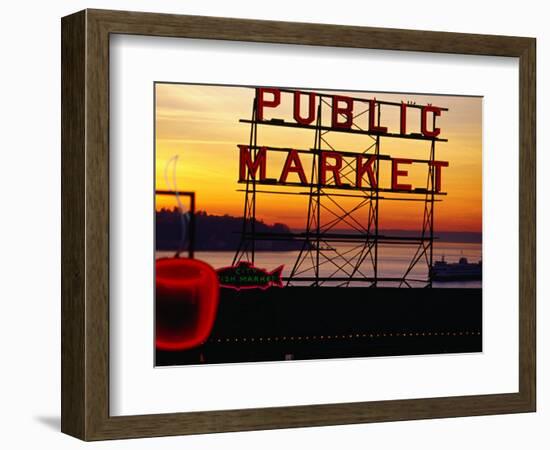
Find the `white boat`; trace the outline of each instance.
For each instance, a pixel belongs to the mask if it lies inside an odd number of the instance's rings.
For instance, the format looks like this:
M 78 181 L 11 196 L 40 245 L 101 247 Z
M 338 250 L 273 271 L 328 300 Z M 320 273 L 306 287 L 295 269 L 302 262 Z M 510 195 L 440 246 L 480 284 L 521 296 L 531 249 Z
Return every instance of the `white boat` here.
M 482 280 L 482 262 L 474 263 L 469 263 L 466 257 L 461 257 L 457 263 L 448 263 L 442 256 L 442 259 L 434 263 L 431 272 L 431 277 L 432 281 L 455 281 L 478 280 Z

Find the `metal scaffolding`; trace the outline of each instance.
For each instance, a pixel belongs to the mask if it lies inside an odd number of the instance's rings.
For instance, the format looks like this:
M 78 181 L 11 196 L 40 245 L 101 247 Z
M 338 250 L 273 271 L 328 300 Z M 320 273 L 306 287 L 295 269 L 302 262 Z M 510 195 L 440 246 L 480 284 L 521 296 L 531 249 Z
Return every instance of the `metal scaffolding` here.
M 376 287 L 382 284 L 403 287 L 432 287 L 431 277 L 433 262 L 434 226 L 434 204 L 439 201 L 436 197 L 445 193 L 436 191 L 436 171 L 435 162 L 436 142 L 446 142 L 446 139 L 425 136 L 418 133 L 403 134 L 374 132 L 361 127 L 357 119 L 365 114 L 370 114 L 371 103 L 366 99 L 349 97 L 363 108 L 354 115 L 351 127 L 346 129 L 336 129 L 322 124 L 323 105 L 330 107 L 335 95 L 315 92 L 319 99 L 315 123 L 308 125 L 276 119 L 260 120 L 257 113 L 258 93 L 257 89 L 253 102 L 251 118 L 239 121 L 250 125 L 249 148 L 254 159 L 262 147 L 270 151 L 287 152 L 291 149 L 259 145 L 258 134 L 260 126 L 274 126 L 309 130 L 314 134 L 313 147 L 309 149 L 295 149 L 299 154 L 306 153 L 311 156 L 310 178 L 308 183 L 282 182 L 271 179 L 258 180 L 249 173 L 243 182 L 244 202 L 243 219 L 240 244 L 233 258 L 234 265 L 241 261 L 256 262 L 256 241 L 299 241 L 301 245 L 289 274 L 283 278 L 287 286 L 357 286 Z M 428 164 L 426 187 L 409 190 L 398 190 L 379 187 L 380 162 L 391 158 L 380 153 L 383 139 L 409 139 L 426 142 L 429 146 L 429 159 L 410 159 L 410 161 Z M 373 169 L 377 183 L 360 187 L 354 186 L 352 161 L 345 161 L 340 171 L 342 186 L 334 186 L 334 174 L 322 183 L 320 175 L 322 152 L 338 151 L 329 141 L 330 133 L 347 133 L 366 140 L 360 152 L 344 152 L 348 156 L 374 155 Z M 256 231 L 256 204 L 262 195 L 299 195 L 308 197 L 304 231 L 283 233 L 261 232 Z M 384 201 L 413 202 L 424 202 L 422 228 L 419 235 L 412 236 L 383 235 L 379 229 L 379 204 Z M 400 277 L 380 277 L 379 256 L 380 244 L 396 246 L 406 244 L 415 246 L 414 255 Z M 380 126 L 383 106 L 401 106 L 401 103 L 376 100 L 376 123 Z M 425 264 L 427 277 L 417 278 L 412 270 L 420 264 Z M 352 206 L 342 206 L 341 198 L 354 202 Z M 411 108 L 422 108 L 422 105 L 406 104 Z M 295 93 L 291 90 L 280 89 L 284 93 Z M 294 187 L 293 191 L 283 189 L 287 186 Z M 306 188 L 297 192 L 296 187 Z M 435 129 L 435 114 L 432 122 Z

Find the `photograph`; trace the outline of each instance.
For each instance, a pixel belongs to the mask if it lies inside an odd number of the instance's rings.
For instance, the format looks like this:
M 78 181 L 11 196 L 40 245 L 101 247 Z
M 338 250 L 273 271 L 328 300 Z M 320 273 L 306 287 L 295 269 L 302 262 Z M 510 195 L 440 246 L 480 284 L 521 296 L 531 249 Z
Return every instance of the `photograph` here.
M 483 2 L 463 2 L 444 8 L 436 0 L 382 2 L 247 1 L 154 2 L 91 1 L 8 2 L 3 9 L 2 109 L 4 169 L 0 181 L 4 195 L 2 296 L 8 309 L 2 314 L 4 426 L 0 448 L 75 450 L 97 441 L 98 449 L 327 450 L 336 448 L 430 450 L 511 449 L 547 450 L 550 418 L 550 389 L 544 389 L 550 353 L 543 348 L 550 341 L 543 298 L 549 297 L 550 213 L 541 206 L 549 202 L 550 180 L 546 175 L 548 140 L 550 29 L 543 2 L 528 1 L 514 8 Z
M 155 366 L 164 366 L 482 352 L 482 97 L 400 92 L 377 92 L 305 87 L 213 85 L 160 81 L 154 82 L 155 260 Z

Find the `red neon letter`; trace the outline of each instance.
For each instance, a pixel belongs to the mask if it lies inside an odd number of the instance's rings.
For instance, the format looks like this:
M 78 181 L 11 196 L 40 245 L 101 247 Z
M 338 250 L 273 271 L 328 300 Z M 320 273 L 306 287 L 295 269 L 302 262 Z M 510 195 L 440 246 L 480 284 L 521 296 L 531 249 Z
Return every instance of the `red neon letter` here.
M 240 150 L 239 169 L 239 181 L 245 181 L 247 178 L 247 173 L 252 179 L 256 179 L 256 174 L 259 167 L 260 171 L 260 182 L 266 179 L 266 147 L 261 147 L 258 151 L 254 161 L 252 161 L 249 146 L 245 145 L 238 145 Z
M 287 179 L 289 172 L 297 173 L 299 177 L 302 184 L 307 184 L 307 181 L 298 152 L 295 150 L 290 150 L 287 156 L 282 172 L 279 182 L 281 183 L 285 183 Z
M 406 108 L 407 110 L 407 104 L 403 102 L 401 102 L 400 111 L 400 134 L 402 135 L 406 135 L 406 123 L 407 113 Z
M 409 171 L 403 170 L 399 170 L 398 164 L 412 164 L 412 160 L 408 159 L 397 158 L 392 160 L 392 190 L 401 190 L 410 191 L 413 187 L 409 184 L 398 184 L 398 177 L 403 176 L 407 176 Z
M 320 183 L 325 186 L 326 182 L 326 173 L 331 171 L 336 186 L 341 186 L 340 172 L 339 172 L 342 166 L 342 157 L 338 152 L 322 151 L 320 157 L 321 157 L 320 166 L 321 164 L 320 173 Z M 327 164 L 327 158 L 331 158 L 335 159 L 335 164 L 331 165 Z
M 356 187 L 361 188 L 364 174 L 367 173 L 369 182 L 369 186 L 372 188 L 377 188 L 377 181 L 373 169 L 373 164 L 376 160 L 376 155 L 371 155 L 366 162 L 363 162 L 365 157 L 362 155 L 358 155 L 356 158 Z
M 263 88 L 259 88 L 256 90 L 257 108 L 257 119 L 261 121 L 264 120 L 264 107 L 276 107 L 280 104 L 281 98 L 280 89 Z M 273 95 L 273 100 L 267 100 L 263 97 L 265 93 L 269 93 Z
M 294 93 L 294 118 L 297 123 L 304 125 L 309 125 L 314 121 L 315 117 L 315 105 L 316 93 L 307 93 L 309 99 L 308 104 L 308 115 L 306 118 L 302 118 L 300 114 L 300 98 L 302 94 L 299 90 Z
M 441 108 L 430 105 L 422 107 L 421 116 L 421 131 L 424 136 L 431 137 L 437 137 L 440 133 L 440 129 L 435 127 L 435 117 L 441 115 Z M 433 120 L 434 126 L 433 130 L 427 130 L 427 116 L 428 112 L 432 112 L 434 116 L 433 115 Z
M 342 96 L 333 96 L 332 107 L 332 128 L 343 128 L 347 129 L 351 128 L 353 121 L 353 100 L 350 98 Z M 343 122 L 339 122 L 338 119 L 339 115 L 343 115 L 347 119 Z M 345 106 L 340 108 L 339 102 L 344 102 Z
M 448 167 L 449 163 L 446 161 L 431 161 L 430 160 L 429 165 L 435 167 L 435 192 L 440 192 L 441 190 L 441 168 L 444 167 Z
M 382 133 L 387 133 L 387 127 L 380 126 L 380 124 L 376 125 L 376 116 L 375 118 L 376 110 L 376 99 L 372 99 L 370 100 L 369 101 L 369 132 Z M 380 104 L 378 104 L 378 108 L 380 108 Z

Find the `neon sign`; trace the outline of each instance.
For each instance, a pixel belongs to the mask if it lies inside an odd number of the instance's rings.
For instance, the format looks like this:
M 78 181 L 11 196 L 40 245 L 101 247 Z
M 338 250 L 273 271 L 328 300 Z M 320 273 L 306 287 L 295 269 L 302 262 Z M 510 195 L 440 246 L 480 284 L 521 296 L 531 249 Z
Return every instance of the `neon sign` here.
M 239 145 L 239 182 L 243 183 L 250 179 L 260 184 L 295 186 L 319 186 L 337 189 L 351 189 L 367 191 L 400 192 L 419 192 L 427 189 L 413 187 L 407 180 L 412 165 L 422 164 L 431 169 L 434 175 L 433 189 L 434 193 L 442 193 L 442 169 L 449 166 L 448 161 L 415 159 L 404 156 L 376 155 L 348 151 L 311 149 L 281 148 L 263 146 Z M 305 128 L 318 128 L 330 131 L 340 131 L 408 139 L 446 141 L 440 138 L 441 129 L 436 126 L 437 120 L 447 109 L 432 105 L 419 105 L 402 102 L 396 103 L 337 95 L 330 95 L 307 92 L 284 90 L 273 88 L 258 88 L 256 92 L 256 118 L 260 122 Z M 290 94 L 292 98 L 292 120 L 266 119 L 266 113 L 278 111 L 283 102 L 283 93 Z M 387 125 L 381 124 L 379 114 L 381 106 L 398 108 L 399 118 L 397 129 L 393 130 Z M 309 179 L 304 169 L 303 158 L 314 154 L 319 156 L 317 181 Z M 274 176 L 268 172 L 268 163 L 273 152 L 286 152 L 285 160 L 281 170 Z M 321 98 L 330 97 L 330 122 L 321 124 Z M 416 124 L 416 132 L 410 132 L 411 126 L 408 111 L 413 108 L 419 111 L 420 123 Z M 375 168 L 377 162 L 381 163 L 380 168 L 389 172 L 389 186 L 379 186 L 379 169 Z M 360 125 L 356 109 L 359 103 L 363 106 L 368 105 L 367 114 L 362 114 Z M 354 170 L 353 183 L 348 182 L 350 178 L 350 170 Z

